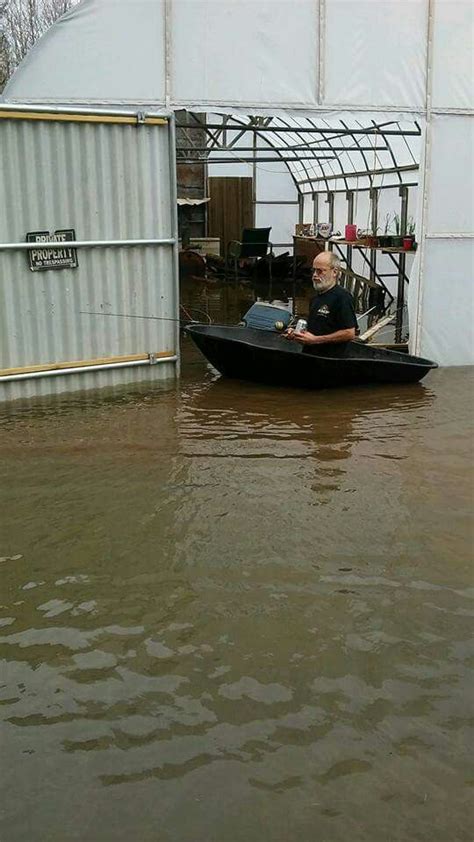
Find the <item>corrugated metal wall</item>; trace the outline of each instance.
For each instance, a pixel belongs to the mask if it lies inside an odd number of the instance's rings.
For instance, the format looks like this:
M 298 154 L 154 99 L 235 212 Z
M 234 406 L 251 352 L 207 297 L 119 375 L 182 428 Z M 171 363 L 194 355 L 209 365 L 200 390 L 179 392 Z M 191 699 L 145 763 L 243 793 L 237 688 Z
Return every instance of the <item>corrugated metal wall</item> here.
M 74 229 L 77 240 L 173 239 L 175 214 L 172 158 L 173 152 L 168 122 L 162 125 L 40 121 L 25 119 L 0 119 L 0 244 L 25 242 L 27 232 Z M 78 268 L 31 272 L 27 251 L 0 251 L 0 369 L 139 354 L 170 352 L 176 354 L 177 282 L 172 245 L 78 248 Z M 97 385 L 101 378 L 97 371 L 90 376 L 78 374 L 28 382 L 28 389 L 19 381 L 0 384 L 0 398 Z M 112 375 L 103 373 L 104 382 L 122 382 L 140 378 L 174 376 L 173 363 L 141 369 L 116 370 Z M 88 313 L 123 314 L 127 316 L 92 315 Z M 131 315 L 156 318 L 135 318 Z

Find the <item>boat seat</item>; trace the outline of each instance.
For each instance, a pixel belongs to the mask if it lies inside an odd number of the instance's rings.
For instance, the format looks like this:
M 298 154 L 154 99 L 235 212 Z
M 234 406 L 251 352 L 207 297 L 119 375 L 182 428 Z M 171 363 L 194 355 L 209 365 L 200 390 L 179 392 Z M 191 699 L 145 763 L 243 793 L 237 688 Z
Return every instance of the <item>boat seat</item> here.
M 283 329 L 288 327 L 293 315 L 287 310 L 274 305 L 262 303 L 254 303 L 243 317 L 242 321 L 246 327 L 264 330 L 281 331 L 281 327 L 277 328 L 274 323 L 278 322 L 283 323 Z

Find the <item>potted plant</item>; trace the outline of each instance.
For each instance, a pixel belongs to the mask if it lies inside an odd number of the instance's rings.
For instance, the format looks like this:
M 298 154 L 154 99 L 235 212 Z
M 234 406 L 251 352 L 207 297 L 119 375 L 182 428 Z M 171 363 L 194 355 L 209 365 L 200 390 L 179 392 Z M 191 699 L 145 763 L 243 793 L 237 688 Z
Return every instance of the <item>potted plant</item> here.
M 395 228 L 395 235 L 391 239 L 391 243 L 392 247 L 399 248 L 403 248 L 403 236 L 401 232 L 401 220 L 399 214 L 395 214 L 393 219 Z
M 377 248 L 379 245 L 379 238 L 377 234 L 378 229 L 373 230 L 375 231 L 369 232 L 367 233 L 366 240 L 367 246 L 370 248 Z
M 379 235 L 379 243 L 381 247 L 386 247 L 390 246 L 391 242 L 391 237 L 389 233 L 390 224 L 391 220 L 391 216 L 390 213 L 386 213 L 385 222 L 383 234 Z
M 407 226 L 406 233 L 403 239 L 403 248 L 406 250 L 414 250 L 415 244 L 415 222 L 411 216 L 408 221 Z

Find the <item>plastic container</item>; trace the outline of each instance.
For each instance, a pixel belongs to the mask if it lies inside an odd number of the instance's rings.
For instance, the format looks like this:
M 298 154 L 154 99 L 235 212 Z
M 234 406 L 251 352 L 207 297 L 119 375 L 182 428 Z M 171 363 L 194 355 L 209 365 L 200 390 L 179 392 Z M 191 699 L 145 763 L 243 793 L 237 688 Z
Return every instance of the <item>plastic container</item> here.
M 357 237 L 357 226 L 354 224 L 347 224 L 345 227 L 345 239 L 348 241 L 356 241 Z
M 306 331 L 307 327 L 307 321 L 304 319 L 298 319 L 298 320 L 295 327 L 295 331 L 301 333 Z
M 318 223 L 317 230 L 320 237 L 327 239 L 331 236 L 332 230 L 332 225 L 329 223 Z

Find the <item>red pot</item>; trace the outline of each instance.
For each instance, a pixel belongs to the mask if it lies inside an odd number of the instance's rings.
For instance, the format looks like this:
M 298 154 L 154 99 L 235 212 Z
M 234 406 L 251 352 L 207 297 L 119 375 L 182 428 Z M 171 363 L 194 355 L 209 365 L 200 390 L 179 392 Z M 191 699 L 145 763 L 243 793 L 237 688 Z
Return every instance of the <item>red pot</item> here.
M 347 224 L 345 227 L 345 239 L 348 241 L 356 241 L 357 237 L 357 226 L 354 224 Z
M 403 246 L 404 250 L 412 250 L 414 240 L 410 237 L 406 237 L 404 238 L 403 239 Z

